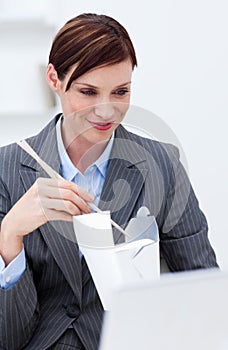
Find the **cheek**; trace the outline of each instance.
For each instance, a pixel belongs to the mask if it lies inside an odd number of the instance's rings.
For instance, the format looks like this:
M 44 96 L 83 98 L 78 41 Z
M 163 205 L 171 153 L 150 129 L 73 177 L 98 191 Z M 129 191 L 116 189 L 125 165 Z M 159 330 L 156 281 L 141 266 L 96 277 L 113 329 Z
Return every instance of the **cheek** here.
M 120 105 L 119 111 L 123 118 L 127 112 L 129 108 L 130 104 L 131 103 L 128 102 L 124 103 L 121 107 Z
M 79 112 L 87 109 L 90 110 L 90 108 L 94 106 L 94 102 L 92 100 L 84 99 L 86 98 L 81 98 L 81 96 L 69 96 L 68 101 L 68 105 L 72 111 L 77 112 Z

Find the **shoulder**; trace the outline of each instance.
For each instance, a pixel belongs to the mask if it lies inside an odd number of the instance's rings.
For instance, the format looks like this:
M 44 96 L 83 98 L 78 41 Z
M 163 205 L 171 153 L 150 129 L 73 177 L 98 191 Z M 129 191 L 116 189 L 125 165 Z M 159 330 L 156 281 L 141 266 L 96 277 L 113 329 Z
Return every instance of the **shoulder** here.
M 20 154 L 21 152 L 17 144 L 15 143 L 11 143 L 13 144 L 10 144 L 0 148 L 0 158 L 1 168 L 1 172 L 7 169 L 11 168 L 11 164 L 16 160 L 19 160 L 20 158 Z
M 7 173 L 9 174 L 12 170 L 13 168 L 16 169 L 17 165 L 21 163 L 22 159 L 24 156 L 24 151 L 20 148 L 16 142 L 5 146 L 0 147 L 0 163 L 1 165 L 0 170 L 0 174 Z M 42 145 L 44 141 L 48 138 L 51 133 L 55 132 L 55 126 L 58 119 L 60 115 L 58 115 L 52 119 L 39 133 L 33 136 L 26 138 L 26 141 L 37 151 Z
M 175 164 L 179 162 L 180 155 L 178 147 L 172 144 L 159 141 L 155 140 L 151 138 L 141 136 L 128 130 L 121 125 L 120 124 L 116 131 L 116 137 L 121 139 L 128 140 L 138 149 L 142 149 L 149 158 L 153 157 L 156 162 L 162 166 L 167 166 L 167 164 Z

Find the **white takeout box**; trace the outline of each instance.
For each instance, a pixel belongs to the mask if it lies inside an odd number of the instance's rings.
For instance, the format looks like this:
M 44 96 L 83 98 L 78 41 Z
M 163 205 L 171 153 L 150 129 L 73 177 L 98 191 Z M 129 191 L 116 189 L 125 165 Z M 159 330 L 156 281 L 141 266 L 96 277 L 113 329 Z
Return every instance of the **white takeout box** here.
M 109 309 L 113 292 L 117 289 L 128 285 L 129 284 L 142 281 L 159 279 L 160 273 L 159 243 L 158 234 L 158 230 L 155 218 L 144 214 L 148 214 L 145 210 L 138 213 L 136 217 L 130 221 L 126 229 L 130 236 L 127 242 L 115 245 L 113 239 L 113 234 L 110 219 L 110 211 L 99 213 L 93 213 L 74 217 L 73 221 L 75 233 L 80 250 L 84 256 L 93 279 L 105 311 Z

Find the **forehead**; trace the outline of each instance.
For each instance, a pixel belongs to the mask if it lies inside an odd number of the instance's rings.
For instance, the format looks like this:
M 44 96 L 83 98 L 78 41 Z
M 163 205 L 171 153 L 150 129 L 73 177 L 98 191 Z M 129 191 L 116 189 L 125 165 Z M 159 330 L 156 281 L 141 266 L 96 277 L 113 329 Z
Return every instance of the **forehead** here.
M 118 85 L 129 83 L 131 79 L 133 69 L 132 68 L 132 64 L 130 60 L 126 60 L 116 64 L 97 67 L 89 71 L 82 75 L 74 81 L 75 83 L 93 85 L 98 87 L 102 87 L 103 85 L 112 86 L 120 86 Z M 76 67 L 76 66 L 67 74 L 69 78 Z

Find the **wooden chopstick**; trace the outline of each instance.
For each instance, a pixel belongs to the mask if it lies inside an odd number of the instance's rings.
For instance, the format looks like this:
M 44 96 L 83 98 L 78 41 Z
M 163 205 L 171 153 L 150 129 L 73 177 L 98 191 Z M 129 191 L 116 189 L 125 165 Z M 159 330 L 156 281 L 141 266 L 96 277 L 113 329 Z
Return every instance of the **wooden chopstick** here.
M 16 143 L 32 157 L 37 161 L 37 162 L 45 171 L 51 178 L 58 179 L 63 179 L 60 174 L 59 174 L 53 169 L 44 161 L 39 157 L 39 156 L 33 149 L 25 140 L 22 140 Z M 130 237 L 129 236 L 129 234 L 120 226 L 114 221 L 110 218 L 110 221 L 113 226 L 120 232 L 126 236 Z M 89 207 L 96 212 L 101 213 L 102 213 L 102 210 L 100 209 L 93 203 L 88 202 Z
M 16 143 L 31 156 L 37 161 L 37 162 L 45 171 L 51 178 L 58 179 L 58 178 L 60 179 L 62 178 L 60 174 L 59 174 L 54 170 L 45 162 L 39 157 L 39 156 L 33 149 L 25 140 L 22 140 Z

